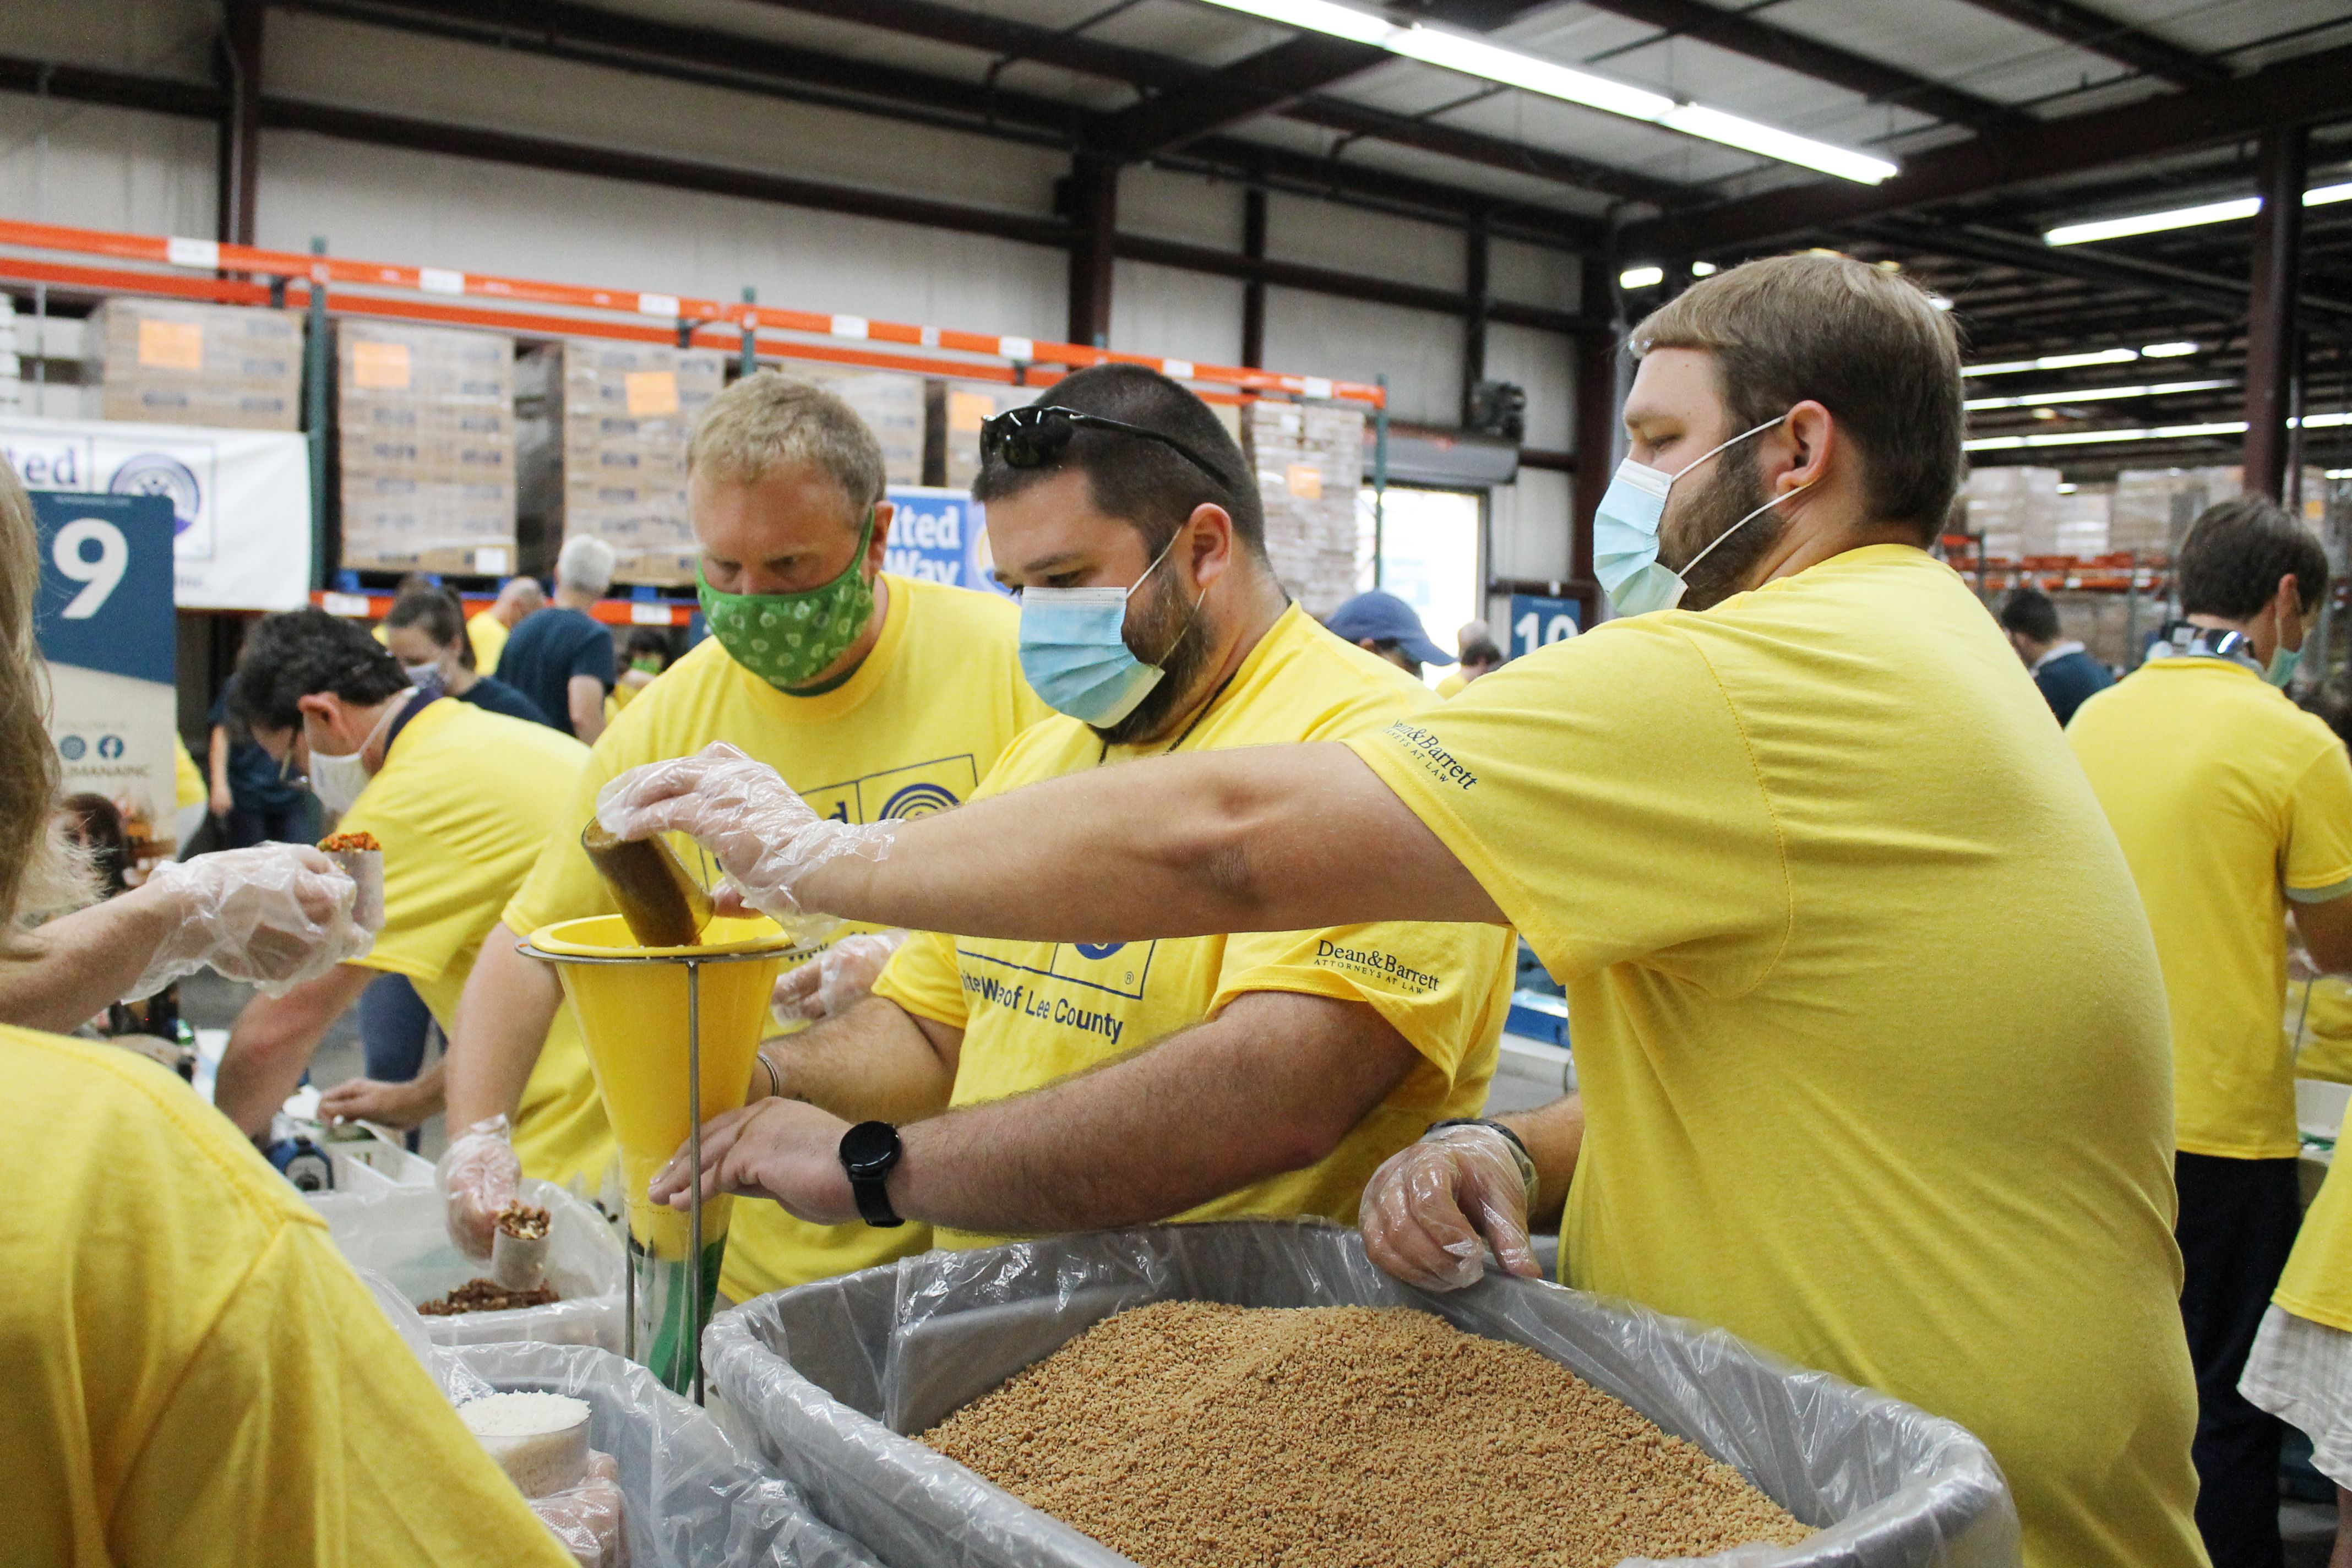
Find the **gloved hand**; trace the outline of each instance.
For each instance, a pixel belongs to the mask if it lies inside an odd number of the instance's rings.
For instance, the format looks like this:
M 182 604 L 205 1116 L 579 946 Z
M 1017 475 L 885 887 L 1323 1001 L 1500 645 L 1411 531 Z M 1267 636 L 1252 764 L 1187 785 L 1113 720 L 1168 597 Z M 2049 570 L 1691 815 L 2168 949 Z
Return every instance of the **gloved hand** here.
M 228 979 L 255 983 L 265 994 L 278 996 L 343 963 L 367 954 L 373 933 L 353 922 L 357 884 L 319 850 L 306 846 L 267 843 L 246 848 L 216 852 L 160 866 L 139 891 L 143 895 L 177 900 L 184 917 L 151 957 L 125 1001 L 143 999 L 182 976 L 208 965 Z
M 1409 1284 L 1440 1291 L 1461 1289 L 1478 1281 L 1484 1271 L 1484 1253 L 1489 1243 L 1507 1272 L 1532 1279 L 1541 1274 L 1531 1247 L 1527 1223 L 1534 1194 L 1533 1168 L 1507 1138 L 1489 1126 L 1458 1125 L 1437 1129 L 1392 1156 L 1375 1172 L 1362 1195 L 1359 1220 L 1368 1255 L 1381 1268 Z
M 781 1022 L 815 1022 L 840 1015 L 866 996 L 892 955 L 906 941 L 908 932 L 895 930 L 874 933 L 856 933 L 843 938 L 821 953 L 781 975 L 774 987 L 772 1005 L 774 1015 Z
M 508 1119 L 501 1114 L 472 1124 L 450 1142 L 436 1166 L 436 1184 L 445 1201 L 445 1225 L 451 1242 L 467 1258 L 485 1264 L 490 1259 L 498 1213 L 518 1200 L 520 1164 L 511 1142 Z
M 664 831 L 684 831 L 712 854 L 746 902 L 805 940 L 825 929 L 795 896 L 794 888 L 811 870 L 848 854 L 879 861 L 887 851 L 894 824 L 853 825 L 820 817 L 772 769 L 724 742 L 715 742 L 693 756 L 648 764 L 621 774 L 599 791 L 597 818 L 605 830 L 628 840 Z
M 591 1449 L 586 1475 L 575 1486 L 530 1500 L 532 1510 L 583 1568 L 625 1568 L 626 1553 L 623 1530 L 624 1497 L 617 1479 L 617 1463 L 612 1455 Z

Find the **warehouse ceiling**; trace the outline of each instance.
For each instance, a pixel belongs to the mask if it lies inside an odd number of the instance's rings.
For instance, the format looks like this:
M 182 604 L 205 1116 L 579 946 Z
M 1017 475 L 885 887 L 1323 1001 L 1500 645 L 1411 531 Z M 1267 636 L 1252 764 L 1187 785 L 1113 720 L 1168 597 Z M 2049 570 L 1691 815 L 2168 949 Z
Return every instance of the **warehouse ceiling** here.
M 2104 349 L 2112 362 L 1971 378 L 1976 461 L 2063 461 L 2072 468 L 2228 459 L 2235 433 L 2081 441 L 2083 434 L 2224 424 L 2242 416 L 2251 226 L 2245 218 L 2060 248 L 2041 237 L 2060 225 L 2244 196 L 2252 190 L 2254 138 L 2269 123 L 2311 123 L 2311 185 L 2352 177 L 2352 0 L 1410 0 L 1385 9 L 1391 22 L 1422 22 L 1898 165 L 1882 185 L 1832 178 L 1790 163 L 1247 13 L 1284 9 L 1279 0 L 299 0 L 298 7 L 706 79 L 787 83 L 834 102 L 1129 162 L 1208 169 L 1344 201 L 1483 224 L 1490 232 L 1610 255 L 1612 270 L 1655 264 L 1667 280 L 1612 302 L 1630 317 L 1658 302 L 1690 269 L 1811 244 L 1903 266 L 1954 306 L 1975 363 L 2012 363 Z M 2352 391 L 2352 204 L 2309 208 L 2305 275 L 2305 399 L 2313 411 L 2341 410 Z M 2352 466 L 2352 430 L 2312 430 L 2306 461 Z M 2177 353 L 2123 360 L 2153 344 Z

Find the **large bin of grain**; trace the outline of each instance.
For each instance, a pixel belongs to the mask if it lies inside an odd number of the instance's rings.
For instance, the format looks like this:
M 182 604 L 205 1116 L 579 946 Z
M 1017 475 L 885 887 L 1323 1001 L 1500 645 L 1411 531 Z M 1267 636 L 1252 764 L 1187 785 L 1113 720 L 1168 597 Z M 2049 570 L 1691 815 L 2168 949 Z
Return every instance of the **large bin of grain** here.
M 457 1371 L 442 1370 L 445 1384 L 462 1384 L 468 1373 L 498 1392 L 532 1391 L 582 1399 L 591 1406 L 589 1445 L 614 1458 L 623 1496 L 623 1531 L 631 1568 L 878 1568 L 871 1555 L 814 1517 L 793 1488 L 725 1436 L 706 1413 L 666 1388 L 650 1372 L 605 1351 L 585 1346 L 511 1343 L 472 1346 L 446 1353 Z
M 425 1317 L 425 1330 L 436 1344 L 455 1346 L 523 1341 L 599 1346 L 616 1352 L 624 1347 L 625 1258 L 611 1226 L 593 1205 L 546 1182 L 528 1179 L 520 1184 L 521 1202 L 547 1209 L 551 1218 L 545 1280 L 558 1300 L 544 1305 Z M 384 1278 L 412 1309 L 420 1307 L 489 1273 L 489 1267 L 462 1256 L 446 1234 L 445 1200 L 428 1177 L 420 1184 L 373 1184 L 369 1187 L 312 1194 L 310 1200 L 349 1263 Z
M 911 1439 L 1116 1312 L 1160 1301 L 1199 1300 L 1249 1307 L 1417 1306 L 1469 1332 L 1528 1346 L 1722 1461 L 1818 1533 L 1796 1547 L 1745 1546 L 1708 1561 L 1747 1568 L 1992 1568 L 2018 1562 L 2018 1528 L 2006 1487 L 1988 1450 L 1959 1426 L 1823 1373 L 1805 1371 L 1715 1330 L 1546 1283 L 1492 1277 L 1468 1290 L 1442 1296 L 1404 1287 L 1370 1265 L 1354 1231 L 1313 1222 L 1224 1222 L 1058 1237 L 972 1252 L 940 1252 L 757 1299 L 714 1321 L 704 1344 L 719 1422 L 802 1489 L 820 1516 L 899 1568 L 1123 1568 L 1128 1559 Z

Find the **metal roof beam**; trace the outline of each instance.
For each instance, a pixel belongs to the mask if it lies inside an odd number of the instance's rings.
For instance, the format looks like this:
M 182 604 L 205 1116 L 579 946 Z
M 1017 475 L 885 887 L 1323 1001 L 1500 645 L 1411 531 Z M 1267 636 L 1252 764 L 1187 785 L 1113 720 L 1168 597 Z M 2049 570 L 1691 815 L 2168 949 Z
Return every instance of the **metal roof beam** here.
M 1909 157 L 1897 175 L 1874 187 L 1832 181 L 1777 188 L 1709 207 L 1629 226 L 1622 252 L 1629 257 L 1689 255 L 1756 245 L 1774 238 L 2147 157 L 2170 154 L 2251 135 L 2271 127 L 2352 118 L 2352 98 L 2342 87 L 2352 68 L 2352 47 L 2341 47 L 2294 58 L 2222 85 L 2171 94 L 2014 131 L 2000 130 Z
M 2052 247 L 2032 237 L 1975 226 L 1949 226 L 1885 218 L 1859 227 L 1860 234 L 1913 250 L 1977 260 L 2105 287 L 2143 290 L 2239 317 L 2248 310 L 2251 286 L 2247 280 L 2131 257 L 2097 252 L 2085 247 Z M 2300 299 L 2306 326 L 2352 341 L 2352 304 L 2305 294 Z
M 774 91 L 778 83 L 792 83 L 786 98 L 1013 140 L 1074 148 L 1090 144 L 1098 117 L 1052 99 L 778 45 L 749 46 L 736 36 L 650 23 L 557 0 L 516 0 L 488 11 L 469 0 L 271 0 L 272 4 L 373 26 L 527 50 L 556 58 L 743 90 Z M 1465 223 L 1473 209 L 1491 211 L 1524 238 L 1578 247 L 1598 242 L 1601 226 L 1588 219 L 1527 204 L 1497 201 L 1465 189 L 1251 143 L 1219 139 L 1194 143 L 1190 154 L 1237 173 L 1261 165 L 1295 184 L 1388 208 L 1418 207 L 1452 225 Z
M 2076 0 L 1967 0 L 1979 8 L 2184 88 L 2210 86 L 2231 79 L 2232 73 L 2226 66 L 2109 16 Z
M 2032 117 L 2011 106 L 1932 79 L 1863 55 L 1696 0 L 1584 0 L 1591 7 L 1741 55 L 1884 102 L 1908 108 L 1945 121 L 1979 128 L 2032 123 Z
M 1223 73 L 1158 54 L 1100 42 L 1085 36 L 1009 21 L 929 0 L 760 0 L 764 5 L 997 53 L 1003 58 L 1034 60 L 1171 95 L 1177 90 L 1213 91 Z M 1691 188 L 1571 156 L 1431 121 L 1326 99 L 1297 99 L 1271 111 L 1352 135 L 1406 145 L 1586 190 L 1664 205 L 1690 197 Z M 1303 47 L 1295 55 L 1284 55 L 1286 45 L 1266 53 L 1284 57 L 1267 67 L 1269 83 L 1282 71 L 1301 81 L 1311 59 L 1330 68 L 1333 57 Z M 1132 158 L 1184 139 L 1165 132 L 1153 132 L 1104 142 L 1100 150 Z M 1219 112 L 1210 127 L 1248 115 Z M 1363 51 L 1388 59 L 1384 51 Z

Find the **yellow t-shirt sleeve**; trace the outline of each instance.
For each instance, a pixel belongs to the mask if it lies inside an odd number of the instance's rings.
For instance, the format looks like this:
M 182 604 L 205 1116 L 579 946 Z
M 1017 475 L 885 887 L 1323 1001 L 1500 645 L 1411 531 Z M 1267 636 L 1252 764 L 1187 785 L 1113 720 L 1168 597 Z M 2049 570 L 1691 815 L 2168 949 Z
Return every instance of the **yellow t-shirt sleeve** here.
M 1450 1083 L 1473 1048 L 1498 1036 L 1508 1004 L 1516 936 L 1508 928 L 1466 923 L 1385 922 L 1306 931 L 1236 935 L 1228 939 L 1210 1015 L 1213 1018 L 1242 994 L 1276 991 L 1316 995 L 1370 1005 Z
M 2336 889 L 2352 894 L 2352 759 L 2341 744 L 2328 744 L 2297 780 L 2292 795 L 2290 828 L 2284 868 L 2284 884 L 2292 895 Z
M 184 738 L 175 728 L 173 733 L 174 758 L 175 810 L 207 802 L 209 793 L 204 777 L 188 751 Z
M 621 756 L 600 741 L 576 780 L 569 796 L 554 813 L 550 836 L 524 882 L 506 906 L 501 917 L 508 929 L 521 937 L 554 921 L 619 912 L 603 879 L 579 842 L 581 832 L 594 815 L 596 795 L 605 783 L 645 759 Z M 607 738 L 621 732 L 608 730 Z
M 1760 983 L 1777 958 L 1793 919 L 1785 844 L 1737 715 L 1707 660 L 1681 631 L 1645 616 L 1611 624 L 1512 663 L 1470 685 L 1460 696 L 1345 742 L 1475 877 L 1559 979 L 1570 980 L 1634 958 L 1718 994 L 1738 994 Z M 1668 729 L 1655 723 L 1659 711 L 1677 716 Z
M 470 1434 L 319 1226 L 285 1224 L 236 1289 L 159 1411 L 121 1489 L 112 1553 L 121 1563 L 228 1563 L 259 1552 L 277 1559 L 352 1564 L 482 1562 L 560 1567 L 572 1561 Z
M 938 933 L 914 931 L 892 957 L 873 988 L 873 994 L 895 1001 L 908 1012 L 959 1029 L 967 1026 L 969 1012 L 953 939 Z

